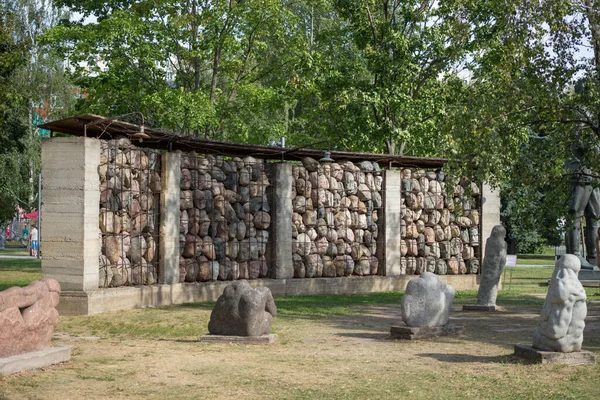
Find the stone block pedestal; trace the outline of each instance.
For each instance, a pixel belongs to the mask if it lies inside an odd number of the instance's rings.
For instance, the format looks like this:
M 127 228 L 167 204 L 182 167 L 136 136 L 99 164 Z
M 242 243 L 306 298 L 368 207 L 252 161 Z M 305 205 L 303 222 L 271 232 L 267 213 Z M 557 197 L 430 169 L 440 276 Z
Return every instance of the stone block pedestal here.
M 224 343 L 247 344 L 271 344 L 275 342 L 277 338 L 277 334 L 272 334 L 257 336 L 239 336 L 217 335 L 208 334 L 200 337 L 199 340 L 200 342 L 211 343 Z
M 497 310 L 496 306 L 481 305 L 475 304 L 471 304 L 467 305 L 463 305 L 462 311 L 483 311 L 488 312 Z
M 583 351 L 567 353 L 544 351 L 538 350 L 529 345 L 517 344 L 514 347 L 514 355 L 517 357 L 532 361 L 536 363 L 545 364 L 559 364 L 574 365 L 595 364 L 595 357 L 592 352 L 581 350 Z
M 450 336 L 462 334 L 464 330 L 464 326 L 460 326 L 444 325 L 446 326 L 428 327 L 418 327 L 396 326 L 392 326 L 390 332 L 392 338 L 408 340 L 421 339 L 440 336 Z
M 8 357 L 0 358 L 0 376 L 7 375 L 19 372 L 41 368 L 56 364 L 70 360 L 71 352 L 71 347 L 66 346 L 64 347 L 50 347 L 35 351 Z

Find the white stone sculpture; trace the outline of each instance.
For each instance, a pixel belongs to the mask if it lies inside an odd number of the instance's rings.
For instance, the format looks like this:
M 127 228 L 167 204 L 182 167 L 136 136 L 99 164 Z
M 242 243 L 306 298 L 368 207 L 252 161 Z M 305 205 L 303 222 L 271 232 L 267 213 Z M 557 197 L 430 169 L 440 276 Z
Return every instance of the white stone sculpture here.
M 427 272 L 423 272 L 419 278 L 413 279 L 407 284 L 406 292 L 401 301 L 402 319 L 408 327 L 430 327 L 443 326 L 448 324 L 449 316 L 449 312 L 454 298 L 455 290 L 452 286 L 448 285 L 433 273 Z
M 533 347 L 538 350 L 560 352 L 577 352 L 581 350 L 583 340 L 584 320 L 587 314 L 586 293 L 578 278 L 578 273 L 581 267 L 580 261 L 576 255 L 566 254 L 557 261 L 556 266 L 551 278 L 548 291 L 540 317 L 540 321 L 533 338 Z
M 506 230 L 502 225 L 497 225 L 492 228 L 491 236 L 487 239 L 485 249 L 485 257 L 483 261 L 482 277 L 478 293 L 478 305 L 491 306 L 495 306 L 498 290 L 498 286 L 502 272 L 506 263 L 507 247 L 505 240 Z

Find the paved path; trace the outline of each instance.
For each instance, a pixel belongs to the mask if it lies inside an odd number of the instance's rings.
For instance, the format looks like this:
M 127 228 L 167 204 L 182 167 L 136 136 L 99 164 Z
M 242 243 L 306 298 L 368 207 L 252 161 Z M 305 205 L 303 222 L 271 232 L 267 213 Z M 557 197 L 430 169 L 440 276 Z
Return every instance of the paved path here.
M 0 259 L 35 259 L 35 257 L 26 255 L 19 254 L 15 254 L 3 253 L 4 254 L 0 254 Z

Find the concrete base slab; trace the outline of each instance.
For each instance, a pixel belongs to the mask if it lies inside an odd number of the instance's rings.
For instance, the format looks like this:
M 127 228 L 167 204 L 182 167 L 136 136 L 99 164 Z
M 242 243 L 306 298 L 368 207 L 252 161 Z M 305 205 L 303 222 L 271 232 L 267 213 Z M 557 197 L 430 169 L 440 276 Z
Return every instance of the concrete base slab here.
M 583 287 L 591 287 L 600 288 L 600 269 L 594 266 L 594 270 L 583 270 L 583 269 L 579 271 L 578 277 Z
M 496 311 L 496 306 L 481 305 L 475 304 L 471 304 L 467 305 L 463 305 L 462 311 L 484 311 L 488 312 L 492 311 Z
M 582 285 L 582 286 L 586 287 L 595 288 L 599 288 L 600 290 L 600 280 L 583 280 L 585 281 L 580 281 Z
M 49 347 L 37 351 L 25 353 L 9 357 L 0 358 L 0 376 L 7 375 L 28 370 L 36 369 L 45 367 L 63 362 L 69 361 L 71 354 L 71 346 L 65 346 L 63 347 Z
M 418 327 L 396 326 L 392 326 L 390 332 L 392 338 L 410 340 L 421 339 L 442 336 L 458 335 L 464 332 L 464 326 L 459 326 L 445 325 L 447 326 L 429 327 Z
M 578 352 L 567 353 L 544 351 L 538 350 L 529 345 L 517 344 L 514 347 L 514 356 L 542 364 L 559 364 L 574 365 L 595 364 L 595 355 L 591 352 L 582 350 Z
M 230 281 L 217 281 L 215 282 L 164 284 L 148 286 L 109 288 L 90 291 L 61 291 L 58 307 L 59 314 L 67 316 L 78 315 L 91 315 L 111 311 L 127 309 L 153 307 L 194 302 L 216 301 Z M 412 279 L 418 278 L 419 274 L 395 276 L 343 277 L 327 278 L 293 279 L 257 279 L 248 281 L 251 287 L 265 286 L 270 288 L 274 297 L 314 295 L 321 294 L 354 294 L 405 290 L 408 282 Z M 440 275 L 441 279 L 452 286 L 457 290 L 477 290 L 480 275 Z
M 216 335 L 208 334 L 200 337 L 199 340 L 201 342 L 216 343 L 225 343 L 248 344 L 271 344 L 275 342 L 277 338 L 277 334 L 271 334 L 259 336 L 238 336 Z
M 593 270 L 580 270 L 578 274 L 578 277 L 580 281 L 600 281 L 600 269 L 596 268 L 595 266 Z

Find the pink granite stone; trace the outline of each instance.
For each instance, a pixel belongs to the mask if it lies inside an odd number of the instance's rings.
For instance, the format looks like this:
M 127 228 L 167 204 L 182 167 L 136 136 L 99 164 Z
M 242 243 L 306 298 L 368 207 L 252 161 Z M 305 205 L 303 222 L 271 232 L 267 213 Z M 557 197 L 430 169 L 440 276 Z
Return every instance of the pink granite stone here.
M 26 288 L 12 287 L 0 293 L 0 357 L 6 357 L 38 350 L 48 346 L 59 317 L 56 307 L 59 301 L 60 287 L 59 283 L 53 279 L 43 279 L 39 281 L 31 282 Z

